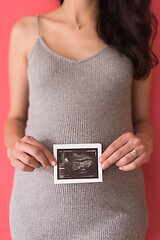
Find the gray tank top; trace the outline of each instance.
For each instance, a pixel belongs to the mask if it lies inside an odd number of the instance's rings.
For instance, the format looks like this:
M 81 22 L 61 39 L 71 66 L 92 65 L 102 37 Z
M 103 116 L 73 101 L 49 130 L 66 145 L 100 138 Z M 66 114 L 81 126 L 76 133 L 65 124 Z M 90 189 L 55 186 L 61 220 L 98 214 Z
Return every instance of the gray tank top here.
M 64 144 L 71 143 L 94 143 L 101 142 L 103 151 L 117 138 L 122 134 L 129 131 L 133 132 L 131 104 L 131 87 L 133 75 L 133 69 L 131 61 L 124 55 L 120 55 L 118 51 L 106 44 L 99 52 L 87 58 L 78 61 L 69 59 L 59 55 L 50 49 L 41 37 L 39 33 L 39 26 L 38 15 L 36 15 L 37 27 L 37 39 L 28 57 L 28 69 L 27 69 L 29 85 L 29 104 L 27 125 L 25 131 L 25 135 L 31 135 L 42 143 L 53 153 L 52 147 L 54 143 Z

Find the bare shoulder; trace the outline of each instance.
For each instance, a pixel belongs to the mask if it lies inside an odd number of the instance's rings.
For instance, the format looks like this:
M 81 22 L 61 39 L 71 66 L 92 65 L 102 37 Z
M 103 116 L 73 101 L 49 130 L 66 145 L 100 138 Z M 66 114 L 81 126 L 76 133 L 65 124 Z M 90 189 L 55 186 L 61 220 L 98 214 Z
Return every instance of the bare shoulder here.
M 34 33 L 33 29 L 36 25 L 35 24 L 34 16 L 28 16 L 20 19 L 12 26 L 10 34 L 9 51 L 8 59 L 8 63 L 9 81 L 11 94 L 10 95 L 10 100 L 11 102 L 8 116 L 12 117 L 16 117 L 20 119 L 26 120 L 27 118 L 28 100 L 28 84 L 27 67 L 26 54 L 28 47 L 30 43 L 30 39 L 32 38 L 32 34 L 30 33 Z
M 10 34 L 10 45 L 12 45 L 12 47 L 18 47 L 18 50 L 26 56 L 29 49 L 32 44 L 32 43 L 36 38 L 36 26 L 35 15 L 29 15 L 31 16 L 26 16 L 20 19 L 14 23 L 11 29 Z
M 16 22 L 14 24 L 12 27 L 11 32 L 12 35 L 17 36 L 24 38 L 26 38 L 33 28 L 35 28 L 35 15 L 31 15 L 33 16 L 26 16 L 20 19 Z
M 35 15 L 31 15 L 29 16 L 25 16 L 16 21 L 12 27 L 13 30 L 22 30 L 28 25 L 31 20 L 32 22 L 32 20 L 34 16 Z

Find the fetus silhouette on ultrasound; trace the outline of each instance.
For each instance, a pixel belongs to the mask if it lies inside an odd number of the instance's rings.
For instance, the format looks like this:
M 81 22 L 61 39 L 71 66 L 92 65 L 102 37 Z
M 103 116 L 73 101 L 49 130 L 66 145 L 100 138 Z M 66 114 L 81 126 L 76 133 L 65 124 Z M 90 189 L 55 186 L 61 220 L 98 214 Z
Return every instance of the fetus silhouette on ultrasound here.
M 78 149 L 75 151 L 63 151 L 61 148 L 61 150 L 59 153 L 60 160 L 58 166 L 59 170 L 58 173 L 58 178 L 68 179 L 91 178 L 97 178 L 98 176 L 98 168 L 97 153 L 96 149 L 94 150 L 92 149 L 91 151 L 87 150 L 88 151 L 83 151 Z

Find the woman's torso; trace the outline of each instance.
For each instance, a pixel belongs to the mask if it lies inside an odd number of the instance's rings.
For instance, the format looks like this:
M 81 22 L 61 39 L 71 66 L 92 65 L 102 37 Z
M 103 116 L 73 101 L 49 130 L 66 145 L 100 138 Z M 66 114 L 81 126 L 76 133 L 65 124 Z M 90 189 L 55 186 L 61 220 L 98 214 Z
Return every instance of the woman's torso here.
M 28 67 L 27 72 L 29 84 L 29 103 L 27 124 L 25 130 L 25 135 L 31 135 L 39 141 L 53 153 L 53 143 L 102 143 L 102 152 L 115 140 L 122 134 L 129 131 L 133 133 L 132 114 L 131 92 L 132 80 L 132 65 L 128 58 L 120 54 L 114 49 L 109 46 L 104 47 L 95 54 L 82 60 L 77 61 L 58 55 L 48 47 L 42 39 L 39 34 L 28 58 Z M 85 183 L 54 184 L 54 166 L 48 170 L 43 167 L 37 168 L 32 172 L 24 172 L 16 168 L 15 170 L 14 183 L 10 205 L 10 223 L 13 239 L 19 240 L 22 236 L 22 232 L 29 239 L 77 239 L 96 239 L 98 240 L 112 237 L 113 240 L 117 240 L 117 233 L 119 239 L 143 239 L 147 224 L 147 212 L 145 200 L 144 185 L 143 176 L 140 167 L 132 171 L 120 171 L 114 163 L 103 171 L 103 182 Z
M 122 134 L 129 131 L 133 132 L 132 119 L 131 91 L 132 81 L 132 65 L 129 59 L 125 56 L 120 54 L 114 49 L 107 45 L 103 47 L 97 52 L 91 56 L 85 58 L 77 61 L 60 55 L 55 52 L 45 43 L 40 34 L 39 18 L 37 17 L 38 35 L 35 44 L 29 54 L 28 59 L 28 67 L 27 71 L 29 83 L 29 100 L 30 104 L 28 110 L 28 119 L 25 131 L 25 135 L 31 135 L 44 143 L 52 151 L 52 143 L 74 143 L 101 142 L 103 150 L 114 140 Z

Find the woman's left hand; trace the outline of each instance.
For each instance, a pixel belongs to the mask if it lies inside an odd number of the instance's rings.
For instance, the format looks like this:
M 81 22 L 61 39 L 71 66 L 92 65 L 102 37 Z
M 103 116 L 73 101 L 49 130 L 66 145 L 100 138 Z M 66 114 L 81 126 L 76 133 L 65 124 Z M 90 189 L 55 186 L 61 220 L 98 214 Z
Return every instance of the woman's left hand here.
M 132 132 L 128 132 L 123 134 L 118 138 L 111 144 L 108 147 L 101 155 L 98 160 L 99 162 L 104 164 L 100 165 L 103 170 L 107 168 L 114 163 L 115 163 L 116 166 L 121 167 L 120 170 L 128 171 L 136 169 L 138 167 L 144 163 L 148 162 L 152 151 L 149 147 L 149 145 L 148 138 L 146 142 L 146 137 L 143 135 L 135 136 Z M 135 149 L 137 153 L 137 157 L 135 158 L 131 152 L 134 148 Z

